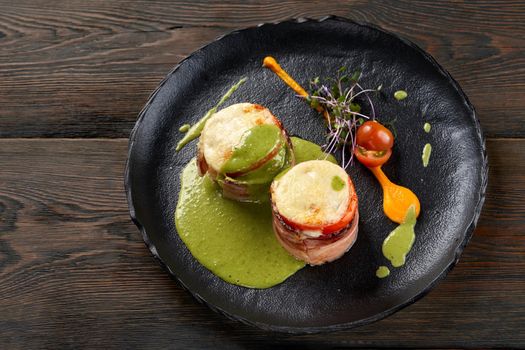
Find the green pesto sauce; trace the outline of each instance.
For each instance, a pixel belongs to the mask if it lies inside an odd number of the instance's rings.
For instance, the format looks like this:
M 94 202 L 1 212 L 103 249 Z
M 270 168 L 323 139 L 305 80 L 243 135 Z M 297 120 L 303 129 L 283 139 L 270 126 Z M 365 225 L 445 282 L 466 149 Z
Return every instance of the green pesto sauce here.
M 276 125 L 264 124 L 250 128 L 243 134 L 239 143 L 233 150 L 233 154 L 223 166 L 221 170 L 222 173 L 234 173 L 248 170 L 252 165 L 262 160 L 280 144 L 284 144 L 284 140 L 280 130 Z
M 310 160 L 321 160 L 325 159 L 333 163 L 337 164 L 336 159 L 332 155 L 324 153 L 319 145 L 302 139 L 297 137 L 291 137 L 292 144 L 294 149 L 295 162 L 299 163 Z
M 179 235 L 194 257 L 203 265 L 216 275 L 229 283 L 252 288 L 268 288 L 282 282 L 304 266 L 304 262 L 296 260 L 283 249 L 276 239 L 273 231 L 271 210 L 269 201 L 261 203 L 241 203 L 222 198 L 216 186 L 207 176 L 201 178 L 197 173 L 196 163 L 193 159 L 183 170 L 181 181 L 181 188 L 175 214 L 175 222 Z M 323 159 L 327 156 L 321 150 L 319 146 L 297 138 L 292 138 L 296 163 L 314 159 Z M 329 161 L 336 162 L 332 156 L 328 156 Z
M 274 180 L 278 180 L 279 179 L 287 173 L 291 168 L 292 167 L 288 167 L 286 168 L 279 173 L 274 177 Z
M 288 169 L 290 162 L 289 147 L 287 147 L 286 143 L 283 143 L 277 154 L 272 159 L 262 166 L 255 170 L 251 171 L 244 175 L 237 177 L 234 179 L 228 177 L 224 175 L 219 175 L 217 181 L 220 182 L 226 179 L 240 185 L 246 185 L 253 202 L 263 202 L 269 200 L 268 191 L 271 183 L 276 176 L 278 174 L 284 169 Z
M 391 262 L 392 266 L 397 267 L 404 265 L 406 257 L 410 250 L 415 240 L 415 233 L 414 229 L 416 222 L 416 214 L 414 206 L 410 206 L 406 216 L 404 222 L 391 232 L 384 241 L 382 247 L 383 255 Z
M 405 99 L 408 95 L 406 91 L 402 90 L 399 90 L 394 93 L 394 95 L 395 99 L 400 100 L 398 101 Z
M 288 153 L 288 148 L 283 144 L 277 154 L 272 159 L 262 166 L 255 170 L 249 172 L 245 175 L 236 178 L 235 181 L 246 184 L 266 184 L 270 183 L 277 174 L 284 168 L 288 166 L 287 161 L 288 163 L 289 158 Z
M 426 167 L 428 166 L 429 161 L 432 149 L 432 148 L 431 144 L 428 143 L 424 146 L 423 150 L 422 155 L 423 166 Z
M 332 188 L 336 191 L 340 191 L 345 187 L 345 183 L 343 179 L 342 179 L 337 175 L 333 177 L 331 183 Z
M 242 78 L 227 91 L 222 97 L 217 104 L 211 109 L 196 123 L 190 127 L 182 139 L 178 143 L 176 147 L 176 151 L 178 151 L 184 147 L 188 143 L 194 139 L 199 137 L 207 121 L 213 114 L 217 112 L 218 108 L 231 97 L 231 96 L 248 78 Z
M 390 275 L 390 271 L 388 267 L 386 266 L 380 266 L 376 271 L 376 276 L 379 278 L 384 278 Z
M 427 122 L 425 123 L 423 128 L 426 133 L 429 133 L 431 129 L 431 124 Z
M 186 124 L 182 125 L 179 129 L 179 132 L 184 133 L 188 132 L 191 126 L 190 124 Z

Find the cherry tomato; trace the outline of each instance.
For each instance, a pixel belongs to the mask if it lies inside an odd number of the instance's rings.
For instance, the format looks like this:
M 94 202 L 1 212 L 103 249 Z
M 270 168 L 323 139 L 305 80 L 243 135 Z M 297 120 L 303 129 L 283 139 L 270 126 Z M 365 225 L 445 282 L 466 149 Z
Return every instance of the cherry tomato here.
M 394 142 L 394 138 L 390 130 L 385 127 L 379 123 L 375 121 L 367 121 L 360 126 L 357 131 L 356 138 L 356 144 L 368 150 L 379 151 L 383 151 L 388 150 L 393 147 Z
M 361 163 L 367 167 L 371 168 L 380 166 L 387 162 L 390 157 L 392 153 L 391 148 L 382 151 L 368 150 L 366 148 L 356 145 L 354 153 L 360 163 Z

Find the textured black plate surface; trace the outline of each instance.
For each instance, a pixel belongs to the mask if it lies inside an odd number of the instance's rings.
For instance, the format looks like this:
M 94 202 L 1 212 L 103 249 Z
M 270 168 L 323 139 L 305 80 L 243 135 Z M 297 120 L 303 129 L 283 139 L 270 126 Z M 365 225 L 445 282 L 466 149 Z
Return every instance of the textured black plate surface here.
M 174 277 L 198 299 L 228 316 L 266 329 L 298 333 L 314 332 L 354 327 L 380 319 L 413 302 L 423 295 L 452 268 L 472 233 L 482 207 L 487 178 L 487 167 L 483 137 L 473 109 L 456 82 L 427 54 L 410 42 L 370 25 L 359 24 L 340 18 L 330 17 L 320 21 L 296 20 L 275 24 L 268 24 L 231 33 L 195 52 L 172 71 L 153 94 L 140 116 L 131 136 L 126 176 L 126 189 L 132 218 L 140 229 L 149 248 Z M 392 180 L 412 189 L 420 198 L 422 210 L 416 226 L 416 241 L 404 267 L 392 270 L 390 277 L 381 280 L 375 277 L 376 267 L 387 263 L 381 252 L 382 239 L 396 226 L 383 215 L 381 190 L 371 173 L 358 164 L 349 169 L 359 196 L 360 223 L 358 241 L 343 258 L 320 267 L 306 267 L 280 285 L 264 290 L 248 289 L 223 282 L 196 261 L 179 238 L 175 228 L 173 217 L 178 197 L 180 171 L 195 154 L 195 141 L 178 153 L 173 150 L 181 135 L 177 130 L 182 124 L 196 122 L 231 85 L 244 76 L 250 78 L 224 106 L 240 102 L 252 102 L 266 106 L 281 119 L 290 133 L 321 144 L 325 130 L 321 118 L 299 99 L 269 70 L 261 68 L 262 58 L 272 54 L 299 83 L 306 85 L 310 78 L 334 76 L 340 66 L 363 71 L 362 84 L 373 88 L 383 83 L 383 96 L 377 98 L 376 109 L 380 121 L 396 120 L 398 133 L 392 158 L 384 169 Z M 428 141 L 433 148 L 429 167 L 423 168 L 421 157 L 423 147 Z M 405 89 L 410 96 L 401 102 L 391 97 L 397 89 Z M 428 134 L 423 131 L 424 122 L 431 122 L 432 130 Z

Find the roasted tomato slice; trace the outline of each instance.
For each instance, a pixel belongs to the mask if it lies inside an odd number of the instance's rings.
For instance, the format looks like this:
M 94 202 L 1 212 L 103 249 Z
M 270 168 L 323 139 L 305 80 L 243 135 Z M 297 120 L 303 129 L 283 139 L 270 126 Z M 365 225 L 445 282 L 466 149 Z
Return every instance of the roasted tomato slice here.
M 357 196 L 353 185 L 349 180 L 349 190 L 350 194 L 349 205 L 347 210 L 344 216 L 337 222 L 324 225 L 311 225 L 299 223 L 290 220 L 285 217 L 280 217 L 287 225 L 296 230 L 305 231 L 320 231 L 324 235 L 329 235 L 337 232 L 341 230 L 350 224 L 350 222 L 354 219 L 357 208 L 358 201 Z

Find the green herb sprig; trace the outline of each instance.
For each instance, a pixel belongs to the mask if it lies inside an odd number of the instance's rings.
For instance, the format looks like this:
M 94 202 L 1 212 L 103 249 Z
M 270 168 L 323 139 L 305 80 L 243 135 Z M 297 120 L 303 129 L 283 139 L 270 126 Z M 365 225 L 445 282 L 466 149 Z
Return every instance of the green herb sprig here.
M 359 81 L 362 75 L 361 71 L 347 72 L 346 66 L 339 69 L 335 78 L 327 78 L 326 83 L 322 83 L 320 78 L 316 77 L 310 81 L 310 95 L 305 98 L 312 108 L 317 109 L 319 106 L 328 112 L 327 124 L 328 130 L 326 143 L 322 147 L 326 153 L 334 153 L 338 150 L 341 150 L 342 165 L 345 169 L 352 163 L 356 144 L 356 139 L 355 135 L 358 127 L 367 120 L 375 120 L 376 114 L 373 102 L 369 94 L 374 93 L 378 93 L 382 87 L 381 85 L 374 89 L 367 89 L 363 88 Z M 370 106 L 371 116 L 363 114 L 361 106 L 363 102 Z M 348 157 L 345 150 L 348 144 L 349 152 Z

